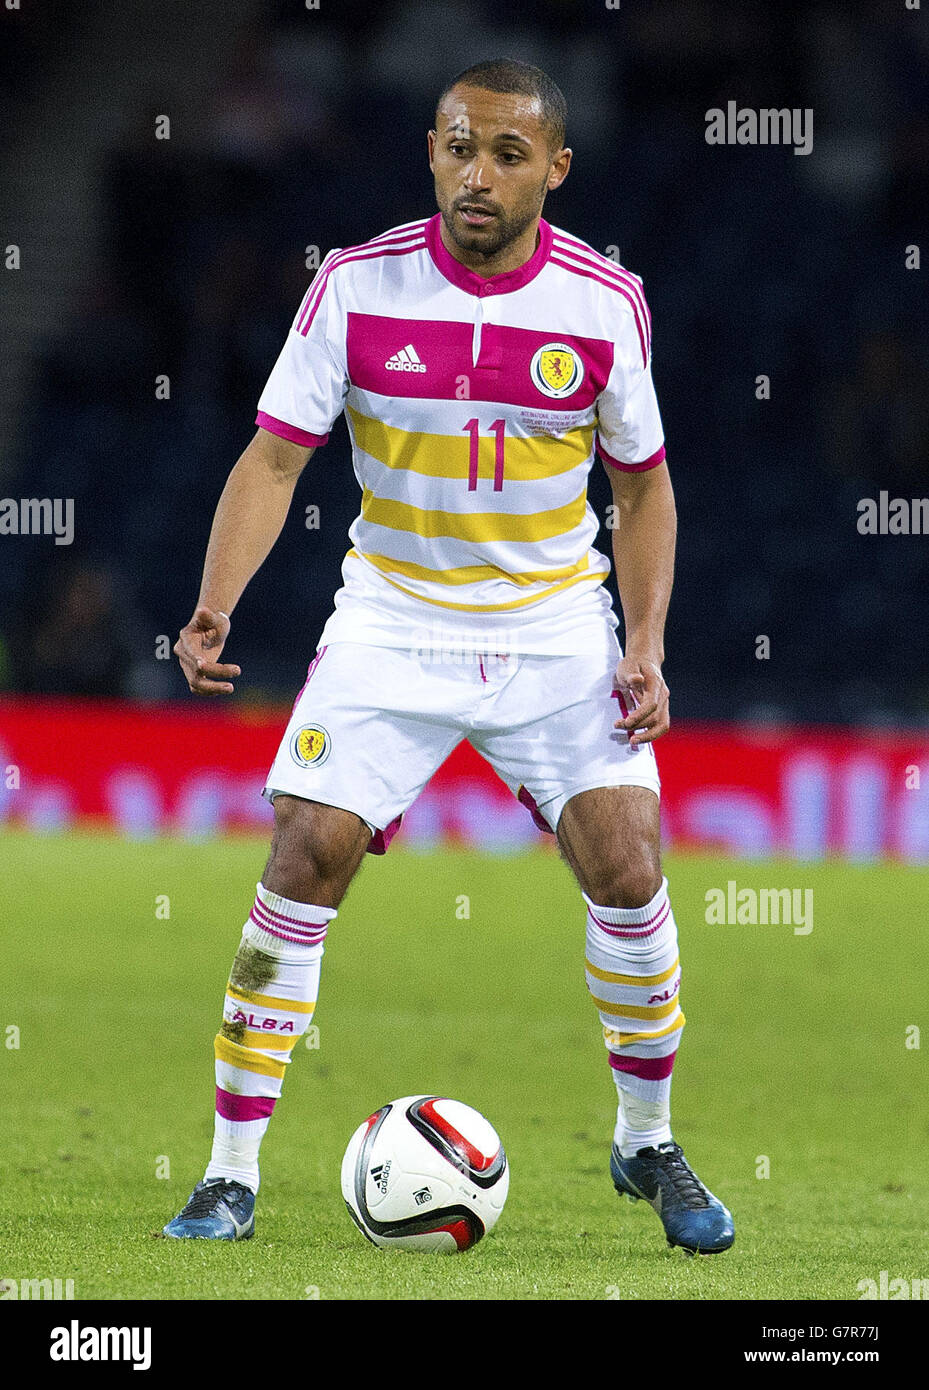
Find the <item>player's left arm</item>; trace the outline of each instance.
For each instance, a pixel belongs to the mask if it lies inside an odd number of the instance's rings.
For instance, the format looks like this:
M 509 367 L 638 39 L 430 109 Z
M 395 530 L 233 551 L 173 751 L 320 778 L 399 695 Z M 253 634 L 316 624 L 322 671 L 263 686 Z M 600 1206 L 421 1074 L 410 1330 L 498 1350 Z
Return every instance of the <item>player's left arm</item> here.
M 669 730 L 669 691 L 661 671 L 664 658 L 664 627 L 672 588 L 676 537 L 676 507 L 667 465 L 664 461 L 644 471 L 628 471 L 608 466 L 617 521 L 612 534 L 614 564 L 625 624 L 625 653 L 617 667 L 615 682 L 630 708 L 629 715 L 615 721 L 615 727 L 627 730 L 631 747 L 651 742 Z

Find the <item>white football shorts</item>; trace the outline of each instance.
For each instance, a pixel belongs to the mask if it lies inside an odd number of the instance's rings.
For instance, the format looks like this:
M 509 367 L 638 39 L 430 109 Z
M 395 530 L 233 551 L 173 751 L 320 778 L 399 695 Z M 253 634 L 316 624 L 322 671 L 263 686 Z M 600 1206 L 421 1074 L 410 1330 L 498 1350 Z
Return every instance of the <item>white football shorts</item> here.
M 354 812 L 372 828 L 371 852 L 383 853 L 406 810 L 459 742 L 469 740 L 544 829 L 553 831 L 569 798 L 587 789 L 624 785 L 645 786 L 660 795 L 658 768 L 651 744 L 630 748 L 627 733 L 612 726 L 627 710 L 612 680 L 621 653 L 614 634 L 606 631 L 602 651 L 582 656 L 430 651 L 335 642 L 321 648 L 310 665 L 262 794 L 271 801 L 282 792 Z

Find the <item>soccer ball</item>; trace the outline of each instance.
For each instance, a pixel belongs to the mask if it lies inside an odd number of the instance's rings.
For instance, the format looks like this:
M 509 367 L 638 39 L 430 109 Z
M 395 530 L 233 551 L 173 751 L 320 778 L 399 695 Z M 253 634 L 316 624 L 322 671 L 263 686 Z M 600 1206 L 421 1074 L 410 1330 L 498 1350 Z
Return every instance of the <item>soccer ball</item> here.
M 364 1235 L 378 1247 L 454 1254 L 471 1248 L 496 1224 L 507 1198 L 509 1170 L 504 1150 L 496 1131 L 480 1113 L 456 1100 L 430 1095 L 417 1095 L 393 1100 L 368 1117 L 353 1134 L 342 1161 L 341 1188 L 349 1212 Z

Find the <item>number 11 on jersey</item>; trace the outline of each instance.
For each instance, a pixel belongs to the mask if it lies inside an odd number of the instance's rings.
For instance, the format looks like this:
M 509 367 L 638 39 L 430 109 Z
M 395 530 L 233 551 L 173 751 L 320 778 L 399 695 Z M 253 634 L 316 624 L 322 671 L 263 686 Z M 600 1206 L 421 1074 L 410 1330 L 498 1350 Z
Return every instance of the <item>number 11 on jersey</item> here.
M 469 460 L 468 491 L 476 491 L 478 479 L 479 437 L 479 421 L 473 417 L 462 429 L 469 431 Z M 493 491 L 498 492 L 502 491 L 504 471 L 504 448 L 505 420 L 499 419 L 492 423 L 490 430 L 495 436 L 495 457 Z

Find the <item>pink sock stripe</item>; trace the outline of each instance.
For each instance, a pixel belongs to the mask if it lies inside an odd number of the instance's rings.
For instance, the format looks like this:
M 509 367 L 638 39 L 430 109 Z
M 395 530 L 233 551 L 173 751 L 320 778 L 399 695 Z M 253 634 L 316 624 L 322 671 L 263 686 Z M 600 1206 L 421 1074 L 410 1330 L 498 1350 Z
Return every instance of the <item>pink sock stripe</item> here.
M 662 894 L 658 907 L 650 917 L 638 922 L 628 924 L 635 927 L 646 926 L 652 923 L 665 908 L 670 905 L 669 899 L 665 890 Z M 641 908 L 629 909 L 616 908 L 611 910 L 619 912 L 637 912 L 646 910 L 650 903 Z M 626 925 L 622 923 L 600 924 L 605 925 Z M 593 917 L 592 905 L 588 903 L 588 907 Z
M 310 931 L 328 928 L 328 921 L 312 922 L 296 917 L 289 916 L 267 907 L 260 897 L 256 895 L 255 906 L 258 911 L 276 925 L 285 925 L 299 931 Z
M 671 1075 L 676 1055 L 676 1051 L 665 1056 L 653 1058 L 626 1057 L 613 1052 L 609 1052 L 609 1065 L 614 1070 L 634 1075 L 642 1080 L 661 1080 Z
M 216 1112 L 225 1119 L 234 1122 L 246 1122 L 268 1118 L 272 1115 L 276 1102 L 276 1097 L 249 1096 L 232 1093 L 216 1086 Z
M 325 930 L 312 936 L 302 934 L 298 935 L 294 933 L 292 929 L 285 931 L 269 925 L 260 919 L 253 908 L 250 914 L 250 920 L 262 930 L 275 937 L 290 943 L 308 946 L 319 944 L 325 939 L 326 934 Z
M 604 931 L 613 936 L 632 938 L 643 938 L 651 935 L 660 929 L 670 912 L 670 901 L 666 900 L 662 907 L 658 911 L 658 921 L 651 917 L 646 923 L 621 926 L 605 923 L 588 907 L 588 912 L 595 923 Z M 648 926 L 651 921 L 654 925 Z

